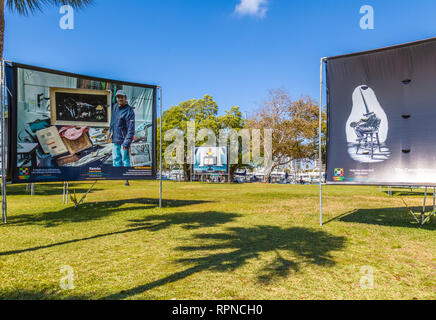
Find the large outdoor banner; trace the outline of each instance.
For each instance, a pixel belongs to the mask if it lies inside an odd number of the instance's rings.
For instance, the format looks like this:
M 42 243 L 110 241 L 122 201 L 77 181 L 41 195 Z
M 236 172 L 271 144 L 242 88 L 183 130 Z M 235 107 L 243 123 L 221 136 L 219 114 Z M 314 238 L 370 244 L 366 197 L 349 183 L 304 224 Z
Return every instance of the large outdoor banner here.
M 436 39 L 424 41 L 357 54 L 327 58 L 328 124 L 327 165 L 327 182 L 343 184 L 412 185 L 436 185 Z
M 152 179 L 156 177 L 156 86 L 136 84 L 72 74 L 17 64 L 12 64 L 7 67 L 7 80 L 9 91 L 9 124 L 10 128 L 9 145 L 9 160 L 13 183 L 47 182 L 60 181 L 91 180 Z
M 227 147 L 196 147 L 195 149 L 194 168 L 194 172 L 198 174 L 219 173 L 227 173 L 228 167 L 227 168 L 228 160 Z

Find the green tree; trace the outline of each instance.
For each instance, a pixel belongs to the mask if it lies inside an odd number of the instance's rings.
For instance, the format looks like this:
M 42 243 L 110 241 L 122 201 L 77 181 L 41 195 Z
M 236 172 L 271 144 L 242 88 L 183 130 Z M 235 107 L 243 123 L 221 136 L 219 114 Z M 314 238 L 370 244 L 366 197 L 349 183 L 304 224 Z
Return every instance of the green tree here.
M 3 59 L 4 45 L 5 23 L 5 3 L 8 8 L 12 11 L 25 16 L 35 13 L 37 11 L 42 11 L 42 7 L 45 5 L 57 6 L 62 5 L 69 5 L 75 9 L 79 9 L 84 7 L 92 3 L 92 0 L 0 0 L 0 59 Z
M 226 111 L 224 116 L 218 117 L 218 123 L 221 130 L 228 130 L 232 129 L 238 132 L 246 127 L 247 121 L 243 119 L 239 106 L 232 106 L 231 109 Z M 242 142 L 240 136 L 238 139 L 238 164 L 231 164 L 229 172 L 228 181 L 233 181 L 236 170 L 240 168 L 246 168 L 251 167 L 251 164 L 242 164 Z
M 299 159 L 314 159 L 317 153 L 318 119 L 319 112 L 315 101 L 309 97 L 303 97 L 298 100 L 293 101 L 286 90 L 279 89 L 269 91 L 269 97 L 255 115 L 249 122 L 250 129 L 257 129 L 261 130 L 268 129 L 272 129 L 272 162 L 271 166 L 265 169 L 264 182 L 270 182 L 271 174 L 273 170 L 280 166 L 289 164 L 291 161 Z
M 244 126 L 244 122 L 242 118 L 242 114 L 239 110 L 239 107 L 234 106 L 222 116 L 218 116 L 218 105 L 210 95 L 206 95 L 201 99 L 193 99 L 184 101 L 164 112 L 162 116 L 162 134 L 165 138 L 165 132 L 170 130 L 177 129 L 184 133 L 184 163 L 182 167 L 185 181 L 191 180 L 191 165 L 187 160 L 188 151 L 187 149 L 188 143 L 186 135 L 189 121 L 194 121 L 195 125 L 195 137 L 201 129 L 210 129 L 215 135 L 218 140 L 220 129 L 234 129 L 238 131 Z M 162 150 L 157 151 L 162 153 L 162 159 L 164 159 L 164 153 L 166 149 L 173 141 L 162 141 Z M 169 166 L 164 162 L 161 166 L 165 169 L 175 169 L 179 165 Z M 237 165 L 230 166 L 231 175 L 236 171 Z M 158 120 L 158 141 L 160 141 L 160 129 L 159 131 L 160 120 Z M 200 145 L 204 142 L 198 142 Z

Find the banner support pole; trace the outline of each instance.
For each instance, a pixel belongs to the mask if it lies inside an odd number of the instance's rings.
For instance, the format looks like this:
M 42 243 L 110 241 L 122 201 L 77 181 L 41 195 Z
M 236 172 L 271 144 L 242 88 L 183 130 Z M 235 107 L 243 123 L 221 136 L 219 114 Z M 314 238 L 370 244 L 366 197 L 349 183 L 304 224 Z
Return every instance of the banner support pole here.
M 229 184 L 233 182 L 234 181 L 230 181 L 230 174 L 231 170 L 230 165 L 230 151 L 229 153 L 230 147 L 230 139 L 227 143 L 227 172 L 228 182 Z
M 319 181 L 319 199 L 320 221 L 320 225 L 322 228 L 323 224 L 323 220 L 322 187 L 322 168 L 323 164 L 322 157 L 322 100 L 323 78 L 323 65 L 327 58 L 323 57 L 320 61 L 320 90 L 319 113 L 319 123 L 318 134 L 319 142 L 318 140 L 319 146 Z
M 159 154 L 159 168 L 160 172 L 159 191 L 159 208 L 162 208 L 162 186 L 163 188 L 162 179 L 162 87 L 159 86 L 159 110 L 160 114 L 159 129 L 160 137 L 159 141 L 160 145 Z
M 3 58 L 1 61 L 1 91 L 2 89 L 1 96 L 1 169 L 2 201 L 2 223 L 7 224 L 7 208 L 6 187 L 6 157 L 5 152 L 6 154 L 5 139 L 5 129 L 6 125 L 5 116 L 5 90 L 6 86 L 5 81 L 5 61 Z

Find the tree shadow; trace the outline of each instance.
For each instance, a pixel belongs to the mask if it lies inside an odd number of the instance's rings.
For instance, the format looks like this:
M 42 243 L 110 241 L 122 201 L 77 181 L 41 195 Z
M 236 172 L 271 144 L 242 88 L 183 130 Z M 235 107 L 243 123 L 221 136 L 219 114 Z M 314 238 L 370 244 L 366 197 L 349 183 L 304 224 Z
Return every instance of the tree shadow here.
M 275 252 L 277 258 L 260 270 L 256 280 L 262 283 L 268 283 L 277 279 L 287 277 L 291 271 L 297 272 L 301 271 L 301 264 L 306 263 L 327 267 L 335 265 L 331 252 L 344 248 L 346 241 L 344 237 L 336 237 L 322 231 L 314 231 L 309 229 L 297 227 L 287 228 L 281 228 L 277 226 L 257 226 L 249 228 L 227 228 L 227 233 L 207 234 L 198 234 L 193 238 L 200 243 L 207 243 L 196 246 L 187 246 L 175 248 L 179 251 L 197 253 L 194 257 L 176 260 L 176 264 L 191 265 L 186 269 L 150 283 L 116 293 L 102 299 L 122 299 L 142 293 L 155 288 L 184 279 L 196 273 L 204 271 L 231 272 L 245 265 L 252 259 L 258 259 L 261 253 Z M 282 256 L 283 252 L 293 255 L 292 261 Z M 209 250 L 209 254 L 202 253 Z
M 46 212 L 39 214 L 30 214 L 12 215 L 8 220 L 8 224 L 2 226 L 15 225 L 21 226 L 24 225 L 39 224 L 48 227 L 54 227 L 60 224 L 67 223 L 77 223 L 101 219 L 116 212 L 123 211 L 128 211 L 152 209 L 158 207 L 158 199 L 146 198 L 137 198 L 133 199 L 129 199 L 88 203 L 81 204 L 76 210 L 74 207 L 67 207 L 58 211 Z M 189 206 L 191 205 L 207 203 L 209 201 L 189 200 L 171 200 L 167 199 L 162 202 L 163 208 L 173 208 Z M 130 205 L 132 204 L 137 206 L 122 207 L 125 205 Z
M 338 220 L 343 222 L 354 223 L 368 224 L 384 226 L 395 227 L 415 228 L 419 228 L 420 226 L 408 212 L 406 208 L 400 208 L 391 208 L 369 209 L 358 209 L 341 215 Z M 421 228 L 429 230 L 436 230 L 435 216 L 429 221 L 431 222 L 426 224 Z M 422 211 L 422 207 L 411 207 L 412 211 L 419 213 Z M 433 207 L 426 207 L 427 214 L 432 211 Z
M 133 232 L 144 231 L 144 230 L 153 232 L 168 228 L 175 225 L 179 225 L 186 229 L 192 229 L 204 227 L 210 227 L 215 226 L 233 221 L 241 215 L 232 213 L 210 212 L 192 212 L 188 213 L 176 213 L 168 215 L 164 214 L 160 215 L 153 215 L 148 219 L 143 220 L 146 221 L 164 221 L 164 223 L 160 222 L 156 224 L 150 223 L 137 223 L 129 225 L 127 229 L 80 238 L 67 240 L 60 242 L 28 248 L 0 252 L 0 256 L 4 256 L 29 252 L 55 247 L 73 243 L 96 239 L 116 235 L 124 234 Z
M 190 230 L 212 227 L 230 222 L 241 215 L 230 213 L 225 213 L 212 211 L 199 213 L 197 212 L 182 213 L 184 214 L 176 213 L 161 215 L 148 215 L 142 219 L 132 220 L 128 220 L 131 222 L 130 227 L 143 227 L 148 230 L 153 231 L 157 231 L 168 228 L 173 225 L 181 225 L 183 229 Z

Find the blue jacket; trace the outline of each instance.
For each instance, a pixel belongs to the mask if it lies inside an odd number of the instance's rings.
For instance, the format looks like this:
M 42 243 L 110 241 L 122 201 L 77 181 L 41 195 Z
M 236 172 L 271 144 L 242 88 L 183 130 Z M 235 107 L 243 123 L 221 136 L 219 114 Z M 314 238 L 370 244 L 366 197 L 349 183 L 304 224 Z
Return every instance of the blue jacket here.
M 135 114 L 132 108 L 128 104 L 120 108 L 117 103 L 113 105 L 112 110 L 111 117 L 110 134 L 112 138 L 112 142 L 126 148 L 130 148 L 130 146 L 133 140 L 135 132 Z

